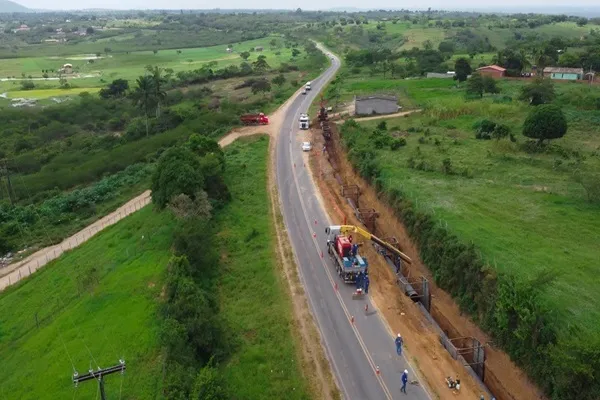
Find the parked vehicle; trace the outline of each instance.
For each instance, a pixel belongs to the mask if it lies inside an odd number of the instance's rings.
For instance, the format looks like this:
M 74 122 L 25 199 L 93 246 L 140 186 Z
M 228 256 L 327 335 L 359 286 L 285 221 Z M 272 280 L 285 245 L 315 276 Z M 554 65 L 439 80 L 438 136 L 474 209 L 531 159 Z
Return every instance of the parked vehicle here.
M 268 117 L 263 113 L 260 113 L 256 114 L 245 114 L 240 117 L 241 122 L 245 125 L 266 125 L 270 122 L 269 121 Z
M 311 151 L 312 149 L 312 144 L 309 142 L 303 142 L 302 145 L 302 150 L 306 152 Z

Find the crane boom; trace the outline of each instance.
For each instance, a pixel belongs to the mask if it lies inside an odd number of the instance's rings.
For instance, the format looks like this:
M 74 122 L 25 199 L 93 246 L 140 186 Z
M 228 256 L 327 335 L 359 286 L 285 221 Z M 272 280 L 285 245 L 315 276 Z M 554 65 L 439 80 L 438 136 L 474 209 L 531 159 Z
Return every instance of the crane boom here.
M 389 251 L 400 257 L 404 261 L 410 264 L 412 262 L 411 258 L 389 243 L 379 238 L 367 231 L 357 226 L 349 225 L 343 225 L 339 226 L 332 226 L 328 228 L 334 231 L 339 229 L 340 233 L 344 234 L 351 233 L 357 233 L 366 239 L 370 240 Z

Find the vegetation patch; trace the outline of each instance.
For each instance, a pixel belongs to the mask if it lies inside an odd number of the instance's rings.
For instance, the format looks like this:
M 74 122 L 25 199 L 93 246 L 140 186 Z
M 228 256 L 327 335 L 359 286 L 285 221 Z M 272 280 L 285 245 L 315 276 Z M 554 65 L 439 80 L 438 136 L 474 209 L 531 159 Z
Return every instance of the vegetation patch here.
M 170 256 L 175 220 L 168 213 L 156 214 L 150 207 L 146 207 L 96 236 L 75 250 L 65 254 L 30 277 L 0 293 L 0 311 L 3 316 L 0 326 L 0 355 L 3 365 L 0 374 L 3 396 L 25 399 L 44 399 L 71 398 L 75 395 L 81 398 L 95 398 L 98 388 L 94 381 L 74 387 L 70 379 L 74 368 L 82 374 L 93 368 L 115 365 L 122 359 L 126 360 L 128 371 L 122 378 L 118 373 L 106 378 L 105 390 L 108 398 L 154 398 L 161 390 L 161 379 L 163 371 L 163 357 L 158 339 L 159 324 L 157 314 L 164 282 L 164 270 Z

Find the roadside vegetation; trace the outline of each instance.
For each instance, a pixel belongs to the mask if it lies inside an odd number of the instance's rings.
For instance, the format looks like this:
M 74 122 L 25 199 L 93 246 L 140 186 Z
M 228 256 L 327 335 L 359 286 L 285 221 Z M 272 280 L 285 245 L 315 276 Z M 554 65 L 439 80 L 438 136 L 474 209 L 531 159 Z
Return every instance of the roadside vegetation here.
M 278 277 L 273 236 L 266 189 L 267 176 L 268 140 L 264 136 L 235 142 L 224 154 L 216 142 L 196 135 L 181 146 L 170 148 L 159 160 L 152 180 L 155 207 L 147 207 L 106 230 L 79 248 L 66 254 L 31 277 L 0 294 L 0 309 L 4 315 L 0 348 L 3 361 L 1 394 L 34 399 L 96 395 L 97 384 L 83 384 L 75 389 L 68 378 L 75 368 L 80 372 L 87 371 L 89 364 L 107 366 L 124 359 L 128 365 L 126 375 L 106 377 L 107 397 L 200 398 L 309 398 L 307 385 L 300 367 L 296 340 L 292 337 L 289 299 Z M 195 174 L 180 175 L 192 166 Z M 32 371 L 37 377 L 35 382 L 27 378 Z M 182 179 L 163 179 L 174 175 Z

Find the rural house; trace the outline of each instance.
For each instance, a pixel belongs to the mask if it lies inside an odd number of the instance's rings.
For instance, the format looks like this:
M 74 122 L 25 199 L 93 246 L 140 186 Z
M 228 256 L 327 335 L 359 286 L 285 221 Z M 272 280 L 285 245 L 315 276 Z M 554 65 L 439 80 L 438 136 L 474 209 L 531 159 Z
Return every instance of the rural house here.
M 567 80 L 579 80 L 583 79 L 584 73 L 583 68 L 574 68 L 552 67 L 546 67 L 543 71 L 543 76 L 552 78 L 550 79 Z
M 399 108 L 400 108 L 397 103 L 398 101 L 397 97 L 393 96 L 379 95 L 374 95 L 370 96 L 355 96 L 355 115 L 391 114 L 398 112 Z
M 73 67 L 72 64 L 64 64 L 60 71 L 61 72 L 65 74 L 72 74 L 73 71 L 72 70 Z
M 258 46 L 253 49 L 258 52 L 259 52 L 263 51 L 263 47 L 262 46 Z
M 506 69 L 502 67 L 495 65 L 490 65 L 488 66 L 481 67 L 476 70 L 476 71 L 480 73 L 481 75 L 486 76 L 490 76 L 494 78 L 500 78 L 505 76 Z

